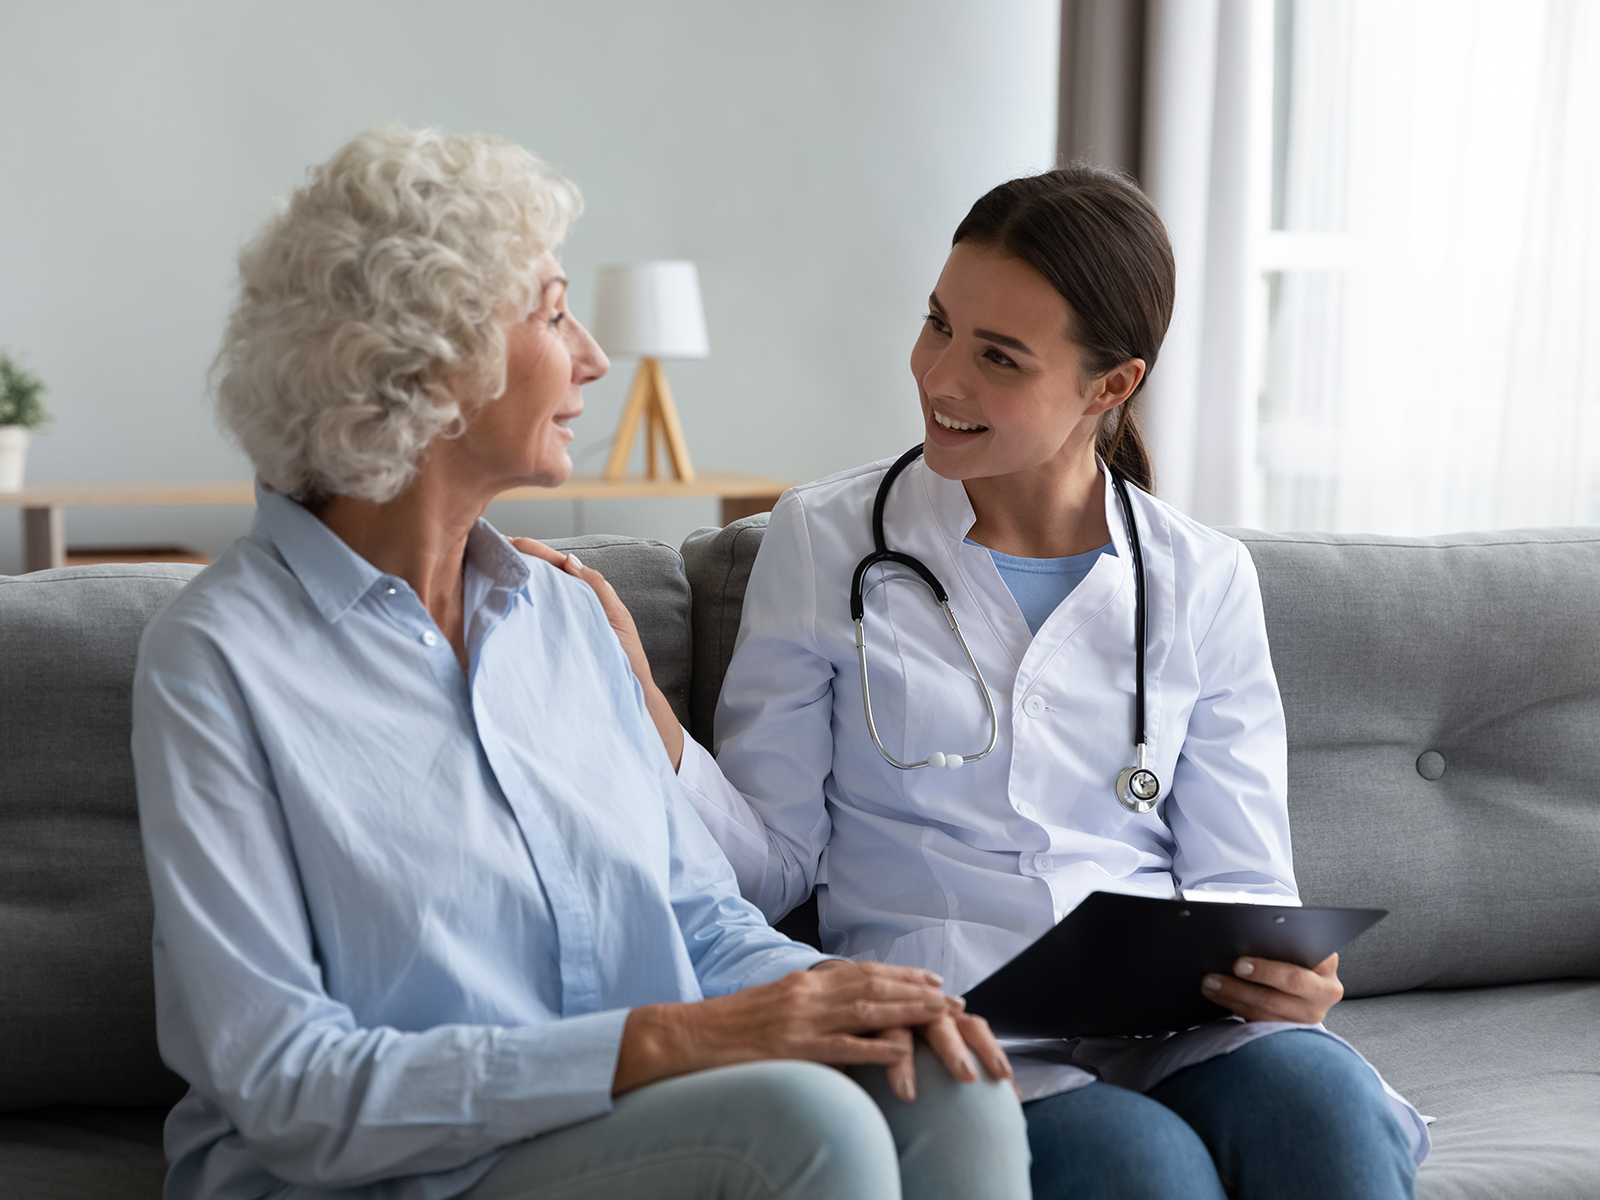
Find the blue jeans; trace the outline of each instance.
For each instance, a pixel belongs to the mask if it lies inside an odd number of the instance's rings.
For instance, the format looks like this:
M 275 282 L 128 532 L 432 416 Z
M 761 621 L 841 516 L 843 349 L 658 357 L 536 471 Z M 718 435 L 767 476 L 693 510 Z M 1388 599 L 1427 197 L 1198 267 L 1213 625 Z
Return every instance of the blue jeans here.
M 1034 1200 L 1278 1200 L 1411 1200 L 1415 1165 L 1405 1136 L 1373 1071 L 1348 1047 L 1315 1032 L 1288 1031 L 1259 1038 L 1234 1051 L 1175 1073 L 1144 1095 L 1100 1082 L 1024 1105 L 1033 1157 L 1032 1178 Z
M 892 1200 L 1029 1200 L 1027 1129 L 1011 1086 L 982 1077 L 977 1083 L 957 1083 L 925 1046 L 918 1046 L 916 1063 L 918 1100 L 908 1105 L 892 1096 L 882 1068 L 858 1068 L 849 1075 L 808 1062 L 773 1061 L 716 1069 L 659 1082 L 621 1097 L 607 1115 L 520 1143 L 460 1200 Z

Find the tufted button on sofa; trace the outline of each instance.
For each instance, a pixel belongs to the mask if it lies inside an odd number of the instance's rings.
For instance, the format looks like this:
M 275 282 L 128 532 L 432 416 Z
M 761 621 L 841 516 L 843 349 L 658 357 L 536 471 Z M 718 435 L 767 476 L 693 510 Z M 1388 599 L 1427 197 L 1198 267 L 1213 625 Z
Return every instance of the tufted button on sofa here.
M 1600 531 L 1546 530 L 1411 540 L 1238 532 L 1255 556 L 1290 733 L 1290 801 L 1298 877 L 1307 903 L 1384 906 L 1392 916 L 1349 948 L 1341 970 L 1350 997 L 1329 1019 L 1437 1124 L 1416 1188 L 1422 1200 L 1600 1198 Z M 190 566 L 81 567 L 0 579 L 0 1196 L 10 1200 L 160 1196 L 162 1118 L 185 1086 L 161 1064 L 155 1042 L 150 947 L 151 919 L 128 750 L 130 685 L 139 635 L 154 613 L 194 575 Z M 746 582 L 766 525 L 764 515 L 692 534 L 682 547 L 604 536 L 557 543 L 607 574 L 634 613 L 659 683 L 695 736 L 710 745 L 716 697 L 736 636 Z M 802 907 L 782 927 L 814 938 Z

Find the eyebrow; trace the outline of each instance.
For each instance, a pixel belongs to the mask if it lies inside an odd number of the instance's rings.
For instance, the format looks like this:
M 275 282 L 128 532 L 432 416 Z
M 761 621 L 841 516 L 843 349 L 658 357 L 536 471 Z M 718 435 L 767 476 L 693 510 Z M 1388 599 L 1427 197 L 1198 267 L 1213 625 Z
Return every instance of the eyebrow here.
M 1017 350 L 1032 357 L 1038 357 L 1026 344 L 1019 339 L 1005 334 L 979 328 L 972 331 L 975 337 Z M 942 313 L 945 311 L 939 300 L 935 291 L 929 297 L 930 307 Z

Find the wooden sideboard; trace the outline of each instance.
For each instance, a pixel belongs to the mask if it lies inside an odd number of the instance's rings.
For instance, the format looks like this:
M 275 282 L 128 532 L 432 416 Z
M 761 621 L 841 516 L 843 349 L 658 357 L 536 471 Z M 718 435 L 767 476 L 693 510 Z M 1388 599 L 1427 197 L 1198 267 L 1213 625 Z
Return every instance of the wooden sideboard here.
M 255 505 L 254 485 L 243 481 L 195 482 L 54 483 L 33 485 L 16 492 L 0 492 L 0 506 L 22 510 L 25 572 L 63 566 L 66 562 L 65 509 L 76 507 Z M 547 501 L 622 500 L 690 498 L 719 498 L 722 524 L 770 509 L 789 484 L 762 476 L 725 472 L 698 472 L 692 481 L 639 478 L 608 480 L 595 476 L 575 476 L 556 488 L 518 487 L 502 493 L 496 499 Z

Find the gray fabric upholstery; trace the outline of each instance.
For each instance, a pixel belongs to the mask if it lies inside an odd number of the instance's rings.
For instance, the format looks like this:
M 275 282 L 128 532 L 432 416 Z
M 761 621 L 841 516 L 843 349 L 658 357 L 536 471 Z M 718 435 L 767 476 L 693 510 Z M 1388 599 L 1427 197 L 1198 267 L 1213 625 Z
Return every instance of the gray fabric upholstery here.
M 1352 996 L 1600 974 L 1600 531 L 1572 529 L 1402 539 L 1235 531 L 1250 548 L 1261 578 L 1268 632 L 1289 724 L 1291 814 L 1297 875 L 1307 903 L 1382 906 L 1392 915 L 1349 948 L 1340 971 Z
M 704 527 L 691 533 L 681 547 L 684 565 L 693 594 L 694 668 L 690 694 L 690 731 L 699 743 L 711 748 L 715 706 L 732 653 L 741 617 L 743 600 L 750 572 L 771 514 L 765 513 L 741 519 L 722 528 Z
M 563 553 L 577 553 L 580 560 L 606 577 L 634 618 L 655 681 L 666 696 L 679 720 L 688 726 L 691 716 L 691 677 L 693 638 L 691 622 L 691 589 L 680 553 L 660 542 L 610 535 L 591 535 L 546 542 Z
M 1511 1196 L 1549 1200 L 1593 1200 L 1600 1195 L 1600 982 L 1563 981 L 1457 991 L 1420 991 L 1343 1003 L 1329 1016 L 1328 1027 L 1351 1041 L 1422 1113 L 1439 1118 L 1430 1128 L 1434 1149 L 1417 1178 L 1417 1200 L 1505 1200 Z
M 161 1140 L 166 1109 L 90 1109 L 56 1108 L 0 1115 L 0 1196 L 14 1200 L 159 1200 L 166 1169 Z
M 174 1103 L 184 1087 L 161 1063 L 156 1049 L 150 944 L 152 913 L 137 824 L 137 810 L 129 751 L 131 682 L 139 636 L 150 617 L 198 571 L 192 566 L 137 565 L 67 568 L 0 580 L 0 864 L 0 1111 L 52 1104 L 153 1105 Z

